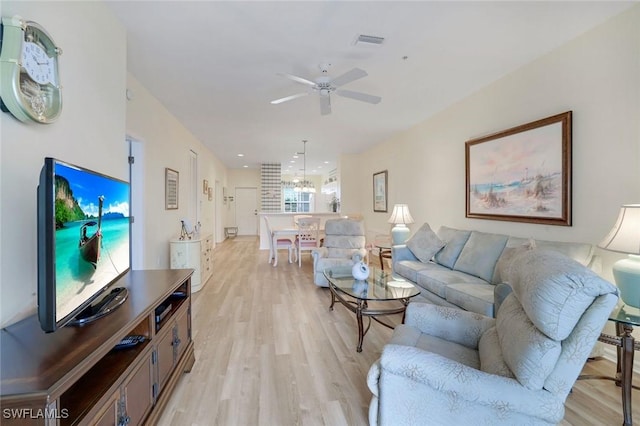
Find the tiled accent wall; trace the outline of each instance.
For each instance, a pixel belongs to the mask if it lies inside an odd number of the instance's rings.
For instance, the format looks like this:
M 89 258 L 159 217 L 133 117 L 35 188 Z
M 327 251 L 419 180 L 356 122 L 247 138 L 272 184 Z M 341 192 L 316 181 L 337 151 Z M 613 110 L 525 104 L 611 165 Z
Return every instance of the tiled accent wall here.
M 281 212 L 281 163 L 262 163 L 261 168 L 261 183 L 262 187 L 261 192 L 261 210 L 265 212 Z

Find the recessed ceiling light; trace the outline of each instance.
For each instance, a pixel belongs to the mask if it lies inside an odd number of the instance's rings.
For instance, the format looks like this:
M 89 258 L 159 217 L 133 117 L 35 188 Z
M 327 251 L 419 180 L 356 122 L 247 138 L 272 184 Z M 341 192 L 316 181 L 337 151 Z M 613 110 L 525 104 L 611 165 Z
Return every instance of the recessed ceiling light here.
M 236 155 L 239 157 L 244 157 L 244 154 L 240 153 Z
M 329 164 L 329 161 L 324 161 L 324 164 Z
M 249 166 L 248 165 L 244 165 L 243 168 L 248 168 Z
M 295 163 L 295 160 L 290 160 L 290 163 Z
M 293 157 L 294 159 L 298 159 L 300 157 L 298 155 L 294 155 Z

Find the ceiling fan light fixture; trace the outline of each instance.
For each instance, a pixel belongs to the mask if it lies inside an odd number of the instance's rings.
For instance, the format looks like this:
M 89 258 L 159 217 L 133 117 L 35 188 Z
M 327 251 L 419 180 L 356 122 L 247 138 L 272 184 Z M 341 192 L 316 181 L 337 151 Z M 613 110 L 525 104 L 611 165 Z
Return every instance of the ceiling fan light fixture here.
M 332 93 L 341 96 L 372 104 L 376 104 L 381 101 L 381 97 L 359 92 L 341 89 L 342 86 L 367 76 L 367 72 L 359 68 L 354 68 L 334 78 L 326 74 L 328 66 L 328 64 L 320 64 L 324 74 L 319 77 L 313 82 L 307 79 L 289 74 L 283 73 L 281 75 L 296 82 L 310 86 L 310 90 L 271 101 L 271 104 L 278 104 L 302 97 L 314 92 L 318 93 L 320 102 L 320 111 L 321 115 L 329 115 L 331 112 L 331 103 L 330 99 Z

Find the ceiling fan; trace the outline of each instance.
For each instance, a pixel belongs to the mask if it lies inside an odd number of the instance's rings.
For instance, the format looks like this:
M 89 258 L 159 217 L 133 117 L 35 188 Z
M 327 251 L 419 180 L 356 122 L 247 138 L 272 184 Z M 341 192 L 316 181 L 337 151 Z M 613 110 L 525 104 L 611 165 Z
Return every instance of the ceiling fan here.
M 361 78 L 368 76 L 367 72 L 359 68 L 355 68 L 335 78 L 331 78 L 328 74 L 328 69 L 331 64 L 321 64 L 320 68 L 323 74 L 313 81 L 293 75 L 284 73 L 280 74 L 298 83 L 308 86 L 314 91 L 319 93 L 321 115 L 327 115 L 331 113 L 331 106 L 330 97 L 332 93 L 341 96 L 373 104 L 377 104 L 381 101 L 381 97 L 360 92 L 341 89 L 339 87 Z M 271 101 L 270 104 L 278 104 L 309 95 L 312 91 L 306 91 Z

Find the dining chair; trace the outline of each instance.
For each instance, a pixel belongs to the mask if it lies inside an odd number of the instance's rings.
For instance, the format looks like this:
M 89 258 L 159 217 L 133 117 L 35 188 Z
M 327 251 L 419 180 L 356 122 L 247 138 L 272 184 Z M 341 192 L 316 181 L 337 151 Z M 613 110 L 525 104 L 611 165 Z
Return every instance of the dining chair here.
M 319 246 L 320 238 L 319 240 L 320 218 L 316 217 L 305 217 L 303 218 L 299 218 L 297 222 L 298 231 L 295 242 L 296 253 L 297 255 L 299 267 L 301 267 L 301 259 L 303 251 L 311 251 Z
M 277 238 L 274 246 L 274 235 L 270 223 L 269 219 L 265 216 L 264 218 L 267 231 L 269 238 L 269 245 L 270 249 L 269 256 L 269 263 L 273 262 L 273 267 L 277 266 L 278 259 L 277 250 L 280 249 L 288 249 L 288 259 L 289 263 L 293 262 L 292 258 L 292 254 L 294 251 L 293 243 L 291 239 L 287 238 Z

